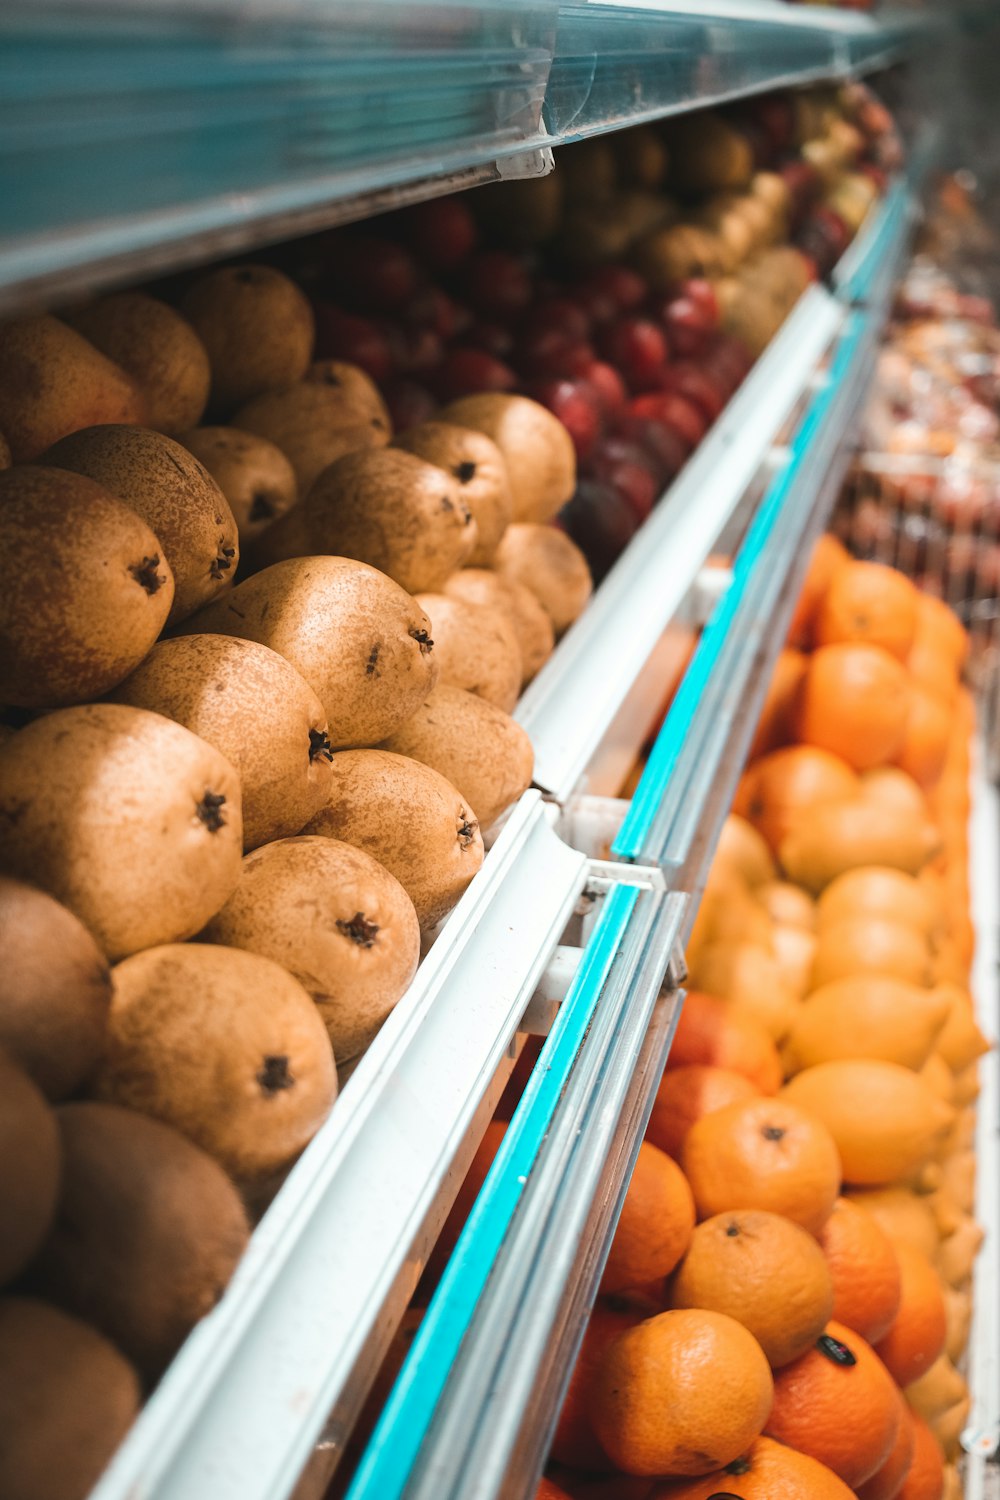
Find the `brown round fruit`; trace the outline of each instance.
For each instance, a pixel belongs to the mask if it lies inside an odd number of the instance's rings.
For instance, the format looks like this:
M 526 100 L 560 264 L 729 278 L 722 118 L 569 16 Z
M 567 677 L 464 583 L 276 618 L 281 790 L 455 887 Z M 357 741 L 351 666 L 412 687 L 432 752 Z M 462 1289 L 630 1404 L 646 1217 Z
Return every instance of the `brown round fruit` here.
M 510 488 L 514 521 L 549 521 L 573 495 L 576 482 L 575 452 L 569 434 L 560 421 L 541 405 L 525 397 L 496 393 L 482 393 L 463 398 L 442 409 L 437 420 L 485 433 L 499 447 L 505 462 Z
M 512 519 L 512 502 L 505 460 L 498 446 L 485 433 L 443 422 L 431 421 L 409 429 L 395 437 L 393 446 L 404 449 L 448 471 L 460 483 L 462 496 L 477 524 L 476 546 L 468 559 L 468 566 L 487 567 L 491 565 L 501 538 Z

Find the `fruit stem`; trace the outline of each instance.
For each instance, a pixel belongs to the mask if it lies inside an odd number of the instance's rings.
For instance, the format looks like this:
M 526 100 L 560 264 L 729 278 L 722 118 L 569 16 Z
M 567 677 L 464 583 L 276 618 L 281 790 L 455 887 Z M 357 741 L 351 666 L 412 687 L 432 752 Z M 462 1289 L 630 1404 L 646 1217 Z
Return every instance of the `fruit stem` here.
M 338 918 L 336 925 L 338 930 L 358 945 L 365 948 L 370 948 L 374 945 L 379 929 L 377 925 L 368 921 L 362 912 L 357 912 L 349 922 Z
M 226 819 L 221 811 L 227 800 L 224 794 L 216 794 L 207 789 L 202 799 L 196 806 L 196 813 L 198 818 L 211 833 L 219 832 L 225 825 Z
M 429 654 L 433 647 L 434 643 L 428 632 L 422 629 L 411 629 L 409 632 L 410 636 L 417 642 L 420 648 L 421 654 Z
M 289 1058 L 284 1055 L 266 1055 L 263 1060 L 263 1065 L 256 1075 L 257 1081 L 262 1091 L 268 1095 L 273 1095 L 293 1086 L 294 1080 L 289 1069 Z
M 332 763 L 333 757 L 333 750 L 328 735 L 323 731 L 309 729 L 309 736 L 310 743 L 309 754 L 310 764 L 318 759 L 325 759 L 328 763 Z
M 211 566 L 210 573 L 211 577 L 216 580 L 221 580 L 226 572 L 232 567 L 232 561 L 235 555 L 235 547 L 222 547 Z
M 143 557 L 141 563 L 131 565 L 129 571 L 142 588 L 152 597 L 166 582 L 165 577 L 156 572 L 160 565 L 160 558 L 158 554 L 151 557 Z

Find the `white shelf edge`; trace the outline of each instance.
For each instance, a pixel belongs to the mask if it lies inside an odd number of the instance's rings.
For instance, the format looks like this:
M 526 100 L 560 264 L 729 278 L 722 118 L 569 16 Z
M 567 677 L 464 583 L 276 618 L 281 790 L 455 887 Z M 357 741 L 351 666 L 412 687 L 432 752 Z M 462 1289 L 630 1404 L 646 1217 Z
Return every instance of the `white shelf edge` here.
M 590 605 L 522 696 L 514 715 L 531 738 L 535 749 L 535 782 L 560 801 L 569 798 L 665 627 L 677 611 L 724 526 L 748 488 L 842 323 L 846 313 L 824 289 L 814 285 L 804 294 L 724 412 L 600 586 Z
M 403 998 L 351 1077 L 329 1120 L 304 1153 L 257 1230 L 223 1300 L 195 1329 L 140 1415 L 90 1499 L 102 1500 L 282 1500 L 292 1491 L 318 1437 L 379 1321 L 384 1303 L 401 1272 L 409 1271 L 412 1287 L 421 1268 L 410 1247 L 443 1193 L 456 1191 L 465 1169 L 451 1170 L 480 1100 L 504 1056 L 522 1013 L 586 882 L 588 861 L 560 841 L 538 792 L 527 792 L 512 814 L 484 864 Z

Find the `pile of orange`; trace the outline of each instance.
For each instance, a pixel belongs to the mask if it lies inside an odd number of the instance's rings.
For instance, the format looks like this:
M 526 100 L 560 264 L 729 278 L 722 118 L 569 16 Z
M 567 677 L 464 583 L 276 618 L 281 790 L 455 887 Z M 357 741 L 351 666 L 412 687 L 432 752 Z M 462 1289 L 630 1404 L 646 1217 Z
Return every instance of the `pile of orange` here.
M 960 680 L 967 647 L 965 631 L 948 609 L 887 567 L 852 561 L 832 537 L 819 542 L 691 935 L 687 999 L 558 1427 L 542 1500 L 949 1500 L 962 1493 L 956 1464 L 970 1396 L 958 1368 L 970 1330 L 972 1266 L 982 1235 L 975 1221 L 974 1105 L 984 1040 L 967 990 L 975 936 L 969 910 L 967 823 L 972 703 Z

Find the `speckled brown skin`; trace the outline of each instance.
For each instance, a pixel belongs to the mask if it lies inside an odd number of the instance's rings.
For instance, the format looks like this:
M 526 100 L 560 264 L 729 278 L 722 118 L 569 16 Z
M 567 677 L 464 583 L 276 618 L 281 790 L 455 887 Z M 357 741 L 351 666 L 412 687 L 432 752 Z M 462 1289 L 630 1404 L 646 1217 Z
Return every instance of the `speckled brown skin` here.
M 0 1491 L 7 1500 L 85 1500 L 137 1415 L 141 1394 L 135 1370 L 106 1339 L 82 1322 L 33 1298 L 13 1296 L 0 1299 L 0 1429 L 5 1434 L 0 1454 Z
M 297 502 L 298 490 L 294 472 L 288 460 L 278 447 L 261 437 L 230 427 L 202 427 L 180 432 L 178 439 L 210 473 L 230 504 L 243 545 L 257 536 Z
M 42 1094 L 28 1076 L 5 1055 L 0 1052 L 0 1193 L 4 1207 L 0 1222 L 0 1286 L 16 1277 L 35 1255 L 49 1231 L 55 1214 L 60 1182 L 60 1147 L 55 1117 Z
M 220 751 L 237 771 L 241 783 L 244 850 L 298 832 L 329 797 L 332 755 L 326 714 L 316 694 L 286 659 L 260 643 L 204 633 L 159 642 L 136 671 L 113 694 L 114 701 L 157 712 L 181 724 Z
M 551 620 L 533 593 L 525 586 L 488 569 L 470 567 L 457 572 L 444 584 L 444 592 L 449 596 L 498 610 L 508 618 L 517 638 L 522 662 L 522 687 L 529 683 L 552 654 L 555 644 L 555 635 Z
M 4 470 L 10 467 L 12 463 L 12 457 L 10 447 L 5 437 L 0 433 L 0 470 Z
M 62 1099 L 75 1090 L 89 1074 L 101 1055 L 111 994 L 110 968 L 90 933 L 68 909 L 34 886 L 0 875 L 0 1047 L 19 1063 L 49 1099 Z
M 506 464 L 499 448 L 485 433 L 443 422 L 431 421 L 412 428 L 396 436 L 392 444 L 443 468 L 459 481 L 462 495 L 477 525 L 477 542 L 468 559 L 468 566 L 490 567 L 501 537 L 512 519 L 512 502 Z
M 321 385 L 336 396 L 343 409 L 354 411 L 359 421 L 375 417 L 382 419 L 388 431 L 391 427 L 389 411 L 376 385 L 364 370 L 349 363 L 328 358 L 314 361 L 310 365 L 305 377 L 306 383 Z
M 207 351 L 189 323 L 167 304 L 140 292 L 125 290 L 63 314 L 67 322 L 133 378 L 146 398 L 148 426 L 173 437 L 200 421 L 209 397 L 210 369 Z
M 160 714 L 115 704 L 96 704 L 56 711 L 26 726 L 0 750 L 0 864 L 8 873 L 35 882 L 75 912 L 111 960 L 157 943 L 180 941 L 196 933 L 227 899 L 239 879 L 242 839 L 239 779 L 233 768 L 217 750 Z
M 233 580 L 239 560 L 239 539 L 235 520 L 223 493 L 205 468 L 180 444 L 147 428 L 106 425 L 80 430 L 55 445 L 41 457 L 44 464 L 83 475 L 100 484 L 143 518 L 158 536 L 174 574 L 175 594 L 168 619 L 171 624 L 183 619 L 218 595 Z
M 331 838 L 311 836 L 282 840 L 253 852 L 245 858 L 240 885 L 204 933 L 212 941 L 245 948 L 282 964 L 308 989 L 324 1022 L 337 1059 L 344 1062 L 363 1051 L 410 983 L 419 958 L 419 925 L 412 902 L 398 881 L 363 850 Z
M 101 486 L 81 476 L 31 465 L 0 472 L 0 701 L 10 706 L 43 707 L 76 702 L 99 696 L 125 677 L 149 651 L 166 621 L 174 595 L 174 579 L 158 537 L 141 518 Z
M 224 418 L 238 406 L 267 391 L 302 380 L 311 359 L 315 333 L 312 310 L 307 298 L 289 278 L 274 268 L 255 265 L 240 265 L 213 270 L 194 283 L 180 302 L 180 311 L 193 327 L 206 348 L 211 366 L 211 410 Z
M 437 589 L 468 558 L 475 544 L 476 528 L 457 481 L 440 468 L 402 450 L 382 448 L 350 453 L 323 471 L 299 505 L 264 535 L 260 550 L 269 562 L 333 550 L 358 559 L 384 572 L 409 592 Z
M 417 603 L 429 617 L 439 669 L 439 681 L 464 688 L 509 713 L 513 710 L 519 695 L 522 672 L 521 654 L 516 635 L 510 621 L 494 608 L 470 603 L 443 593 L 422 593 L 415 596 Z
M 0 328 L 0 429 L 8 442 L 15 463 L 27 463 L 65 435 L 97 423 L 137 423 L 147 420 L 147 403 L 135 380 L 74 330 L 53 316 L 43 316 L 6 323 Z
M 380 748 L 416 759 L 438 771 L 468 799 L 483 830 L 488 829 L 506 808 L 516 801 L 532 782 L 533 752 L 526 732 L 505 713 L 470 692 L 442 684 L 431 693 L 418 709 Z
M 55 1226 L 29 1272 L 29 1290 L 93 1325 L 113 1341 L 149 1381 L 158 1377 L 192 1328 L 218 1302 L 247 1243 L 250 1229 L 240 1196 L 218 1163 L 184 1136 L 163 1123 L 115 1105 L 85 1101 L 64 1105 L 56 1113 L 62 1160 L 62 1180 Z
M 496 393 L 482 393 L 462 398 L 438 412 L 438 420 L 483 432 L 499 447 L 505 461 L 511 493 L 513 520 L 541 522 L 551 519 L 572 496 L 576 482 L 575 452 L 568 432 L 559 420 L 540 404 L 525 397 Z
M 430 643 L 429 620 L 410 597 L 383 573 L 346 557 L 316 556 L 290 560 L 264 569 L 186 623 L 188 631 L 217 633 L 259 641 L 286 658 L 315 691 L 328 714 L 331 742 L 336 749 L 370 745 L 385 737 L 415 710 L 437 679 L 437 666 Z
M 348 453 L 363 449 L 384 447 L 392 434 L 387 412 L 359 408 L 346 398 L 342 390 L 320 382 L 304 381 L 299 384 L 266 393 L 239 408 L 232 419 L 232 425 L 270 441 L 284 453 L 294 470 L 300 494 L 304 496 L 321 473 L 331 464 Z
M 439 773 L 418 761 L 381 750 L 365 749 L 338 753 L 334 759 L 327 805 L 306 825 L 305 832 L 347 842 L 371 855 L 398 880 L 413 903 L 422 931 L 433 927 L 451 910 L 483 863 L 483 842 L 477 821 L 459 792 Z
M 518 524 L 510 527 L 501 542 L 495 561 L 495 567 L 502 579 L 522 584 L 534 594 L 548 614 L 557 637 L 563 633 L 582 613 L 591 595 L 593 586 L 588 565 L 581 551 L 566 534 L 554 527 L 530 524 Z
M 136 954 L 116 967 L 107 1054 L 90 1087 L 94 1098 L 132 1108 L 170 1124 L 215 1158 L 237 1181 L 251 1183 L 271 1175 L 302 1151 L 326 1117 L 336 1095 L 336 1070 L 327 1035 L 313 1001 L 294 977 L 268 958 L 234 948 L 198 943 L 159 946 Z

